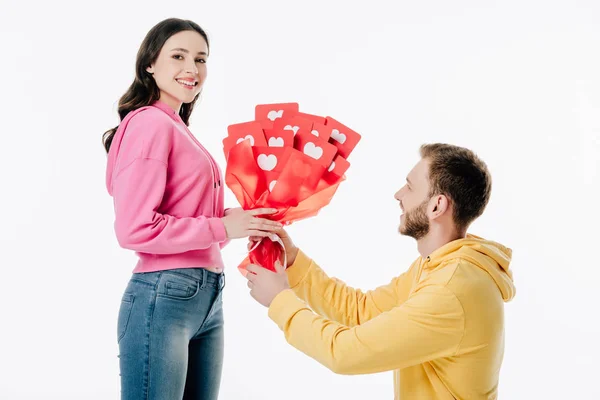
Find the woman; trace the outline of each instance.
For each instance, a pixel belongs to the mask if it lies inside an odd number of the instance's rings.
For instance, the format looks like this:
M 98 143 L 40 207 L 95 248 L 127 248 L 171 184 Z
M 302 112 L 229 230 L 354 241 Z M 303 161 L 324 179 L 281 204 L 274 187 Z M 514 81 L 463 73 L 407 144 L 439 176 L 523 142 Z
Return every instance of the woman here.
M 169 18 L 152 28 L 142 43 L 137 55 L 135 80 L 119 101 L 120 125 L 104 134 L 103 140 L 108 156 L 106 182 L 108 191 L 114 199 L 116 237 L 122 247 L 136 251 L 139 259 L 123 296 L 118 317 L 118 338 L 120 361 L 122 399 L 218 399 L 223 353 L 223 316 L 221 294 L 224 285 L 223 264 L 220 251 L 229 239 L 253 236 L 267 236 L 281 227 L 279 223 L 256 217 L 275 212 L 269 209 L 246 211 L 239 208 L 223 211 L 223 175 L 212 157 L 187 128 L 190 115 L 206 78 L 209 47 L 207 34 L 194 22 Z

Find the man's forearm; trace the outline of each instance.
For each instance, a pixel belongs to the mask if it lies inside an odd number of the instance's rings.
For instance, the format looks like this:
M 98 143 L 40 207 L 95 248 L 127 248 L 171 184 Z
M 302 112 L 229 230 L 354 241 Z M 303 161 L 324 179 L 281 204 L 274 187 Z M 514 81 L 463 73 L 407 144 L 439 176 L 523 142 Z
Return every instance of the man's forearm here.
M 303 252 L 299 250 L 292 265 L 287 269 L 287 273 L 290 286 L 297 296 L 306 302 L 317 313 L 330 319 L 350 327 L 358 325 L 378 315 L 383 311 L 378 305 L 386 309 L 393 307 L 397 302 L 394 286 L 377 289 L 378 293 L 371 291 L 364 293 L 360 290 L 352 288 L 336 278 L 331 278 L 312 260 Z M 378 297 L 378 302 L 373 298 Z

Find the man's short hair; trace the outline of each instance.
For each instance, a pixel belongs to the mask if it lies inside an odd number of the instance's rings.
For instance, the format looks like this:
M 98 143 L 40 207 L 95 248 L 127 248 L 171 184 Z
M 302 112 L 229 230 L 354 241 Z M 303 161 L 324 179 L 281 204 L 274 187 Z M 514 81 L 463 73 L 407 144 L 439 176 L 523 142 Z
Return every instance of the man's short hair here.
M 482 214 L 488 203 L 491 193 L 492 179 L 486 164 L 471 150 L 453 145 L 441 143 L 423 144 L 420 149 L 421 158 L 428 159 L 429 163 L 430 196 L 442 194 L 448 197 L 453 205 L 453 218 L 458 230 L 465 231 L 471 223 Z

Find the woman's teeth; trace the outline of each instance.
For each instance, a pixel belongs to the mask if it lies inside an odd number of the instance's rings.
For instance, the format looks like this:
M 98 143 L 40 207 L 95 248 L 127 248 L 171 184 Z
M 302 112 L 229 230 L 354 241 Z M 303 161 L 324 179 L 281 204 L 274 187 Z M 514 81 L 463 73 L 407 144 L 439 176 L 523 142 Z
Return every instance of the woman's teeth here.
M 193 82 L 181 80 L 177 80 L 177 82 L 181 84 L 189 87 L 193 87 L 196 86 L 196 82 Z

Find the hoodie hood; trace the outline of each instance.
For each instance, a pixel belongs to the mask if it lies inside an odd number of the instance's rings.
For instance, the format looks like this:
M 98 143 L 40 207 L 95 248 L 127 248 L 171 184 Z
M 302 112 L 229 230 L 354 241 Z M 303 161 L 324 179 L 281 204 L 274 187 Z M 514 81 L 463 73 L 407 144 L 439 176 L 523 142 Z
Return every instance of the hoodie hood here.
M 114 135 L 111 144 L 108 154 L 106 173 L 106 187 L 108 192 L 112 197 L 113 191 L 113 177 L 124 135 L 125 130 L 132 117 L 149 108 L 150 107 L 143 107 L 130 112 L 129 112 L 119 125 L 117 130 Z
M 505 302 L 512 300 L 517 292 L 513 282 L 513 276 L 512 271 L 509 267 L 512 259 L 512 250 L 499 243 L 481 238 L 475 235 L 468 234 L 466 238 L 453 241 L 443 246 L 435 251 L 428 257 L 429 261 L 427 265 L 427 269 L 435 268 L 441 264 L 454 259 L 461 258 L 471 262 L 487 272 L 495 282 L 500 291 Z

